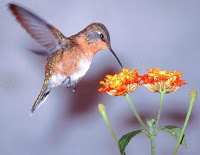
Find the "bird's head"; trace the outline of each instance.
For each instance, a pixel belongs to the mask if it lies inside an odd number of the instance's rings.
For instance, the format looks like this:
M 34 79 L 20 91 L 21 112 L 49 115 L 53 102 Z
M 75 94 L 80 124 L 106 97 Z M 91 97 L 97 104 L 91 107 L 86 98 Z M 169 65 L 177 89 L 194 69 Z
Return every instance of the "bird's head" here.
M 115 57 L 122 68 L 122 65 L 116 54 L 114 52 L 111 47 L 110 38 L 110 37 L 109 33 L 107 29 L 103 24 L 99 23 L 93 23 L 89 25 L 88 25 L 84 30 L 80 32 L 80 34 L 84 34 L 84 38 L 89 46 L 92 50 L 95 54 L 96 53 L 101 50 L 107 50 L 111 52 Z

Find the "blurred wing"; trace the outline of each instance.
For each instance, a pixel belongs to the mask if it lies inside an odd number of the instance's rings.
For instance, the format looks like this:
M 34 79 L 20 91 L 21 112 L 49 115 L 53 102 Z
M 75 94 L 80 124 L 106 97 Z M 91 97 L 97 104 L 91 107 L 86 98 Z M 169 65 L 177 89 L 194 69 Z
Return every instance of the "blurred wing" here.
M 55 28 L 52 26 L 48 24 L 43 20 L 32 13 L 21 7 L 14 4 L 9 4 L 9 7 L 12 12 L 20 24 L 25 28 L 27 32 L 43 46 L 47 49 L 50 54 L 51 55 L 55 53 L 58 50 L 62 48 L 66 48 L 67 44 L 64 35 Z
M 46 51 L 42 50 L 29 49 L 31 52 L 37 55 L 42 56 L 47 56 L 47 57 L 51 55 L 51 54 Z

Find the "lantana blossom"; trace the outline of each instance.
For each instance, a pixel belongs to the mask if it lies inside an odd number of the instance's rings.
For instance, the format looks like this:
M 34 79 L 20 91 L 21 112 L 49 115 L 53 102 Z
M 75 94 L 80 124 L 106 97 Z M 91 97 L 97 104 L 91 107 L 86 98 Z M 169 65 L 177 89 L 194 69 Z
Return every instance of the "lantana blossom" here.
M 187 84 L 186 81 L 181 79 L 181 78 L 183 74 L 182 72 L 178 72 L 178 70 L 174 70 L 172 73 L 171 71 L 167 72 L 166 70 L 161 70 L 158 68 L 150 68 L 152 69 L 148 69 L 148 74 L 144 74 L 142 78 L 143 82 L 141 85 L 145 86 L 147 89 L 153 92 L 157 92 L 162 93 L 160 92 L 168 93 L 173 92 L 177 90 L 183 85 Z
M 104 87 L 99 88 L 98 91 L 102 93 L 106 92 L 110 95 L 115 96 L 120 96 L 120 95 L 124 96 L 124 95 L 133 91 L 137 88 L 142 78 L 138 74 L 139 69 L 137 69 L 131 70 L 127 68 L 123 68 L 121 72 L 118 74 L 110 75 L 106 75 L 106 78 L 105 76 L 104 81 L 100 81 L 100 85 L 101 83 Z

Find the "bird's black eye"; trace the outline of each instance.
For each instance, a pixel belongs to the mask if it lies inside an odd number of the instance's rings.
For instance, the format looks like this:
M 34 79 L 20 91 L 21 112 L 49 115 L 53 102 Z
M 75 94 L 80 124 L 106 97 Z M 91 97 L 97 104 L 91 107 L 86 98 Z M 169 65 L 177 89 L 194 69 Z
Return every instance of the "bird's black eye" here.
M 104 35 L 102 34 L 100 34 L 100 37 L 102 41 L 105 41 Z
M 103 34 L 100 34 L 100 38 L 102 39 L 104 37 Z

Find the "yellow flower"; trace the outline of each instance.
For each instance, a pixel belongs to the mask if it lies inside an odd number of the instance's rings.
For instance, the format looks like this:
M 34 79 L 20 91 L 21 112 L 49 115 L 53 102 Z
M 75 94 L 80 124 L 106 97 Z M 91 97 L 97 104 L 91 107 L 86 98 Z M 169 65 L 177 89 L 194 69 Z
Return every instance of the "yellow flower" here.
M 104 85 L 104 87 L 98 89 L 98 91 L 102 93 L 106 92 L 110 95 L 115 96 L 120 96 L 120 95 L 124 96 L 124 95 L 133 91 L 136 89 L 141 80 L 141 78 L 138 74 L 139 69 L 135 69 L 131 71 L 127 68 L 123 68 L 121 72 L 119 74 L 111 75 L 106 75 L 106 78 L 105 76 L 104 81 L 100 81 L 100 84 Z
M 167 72 L 166 70 L 161 70 L 158 68 L 151 68 L 153 69 L 148 69 L 148 74 L 144 74 L 142 78 L 143 82 L 142 85 L 146 87 L 148 89 L 153 92 L 157 92 L 162 93 L 160 92 L 168 93 L 173 92 L 177 90 L 183 85 L 188 84 L 184 81 L 186 80 L 179 79 L 182 77 L 182 73 L 177 70 L 174 70 L 172 73 L 171 71 Z

